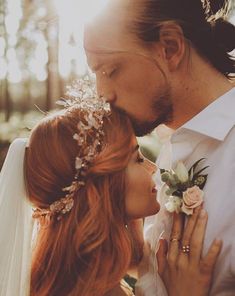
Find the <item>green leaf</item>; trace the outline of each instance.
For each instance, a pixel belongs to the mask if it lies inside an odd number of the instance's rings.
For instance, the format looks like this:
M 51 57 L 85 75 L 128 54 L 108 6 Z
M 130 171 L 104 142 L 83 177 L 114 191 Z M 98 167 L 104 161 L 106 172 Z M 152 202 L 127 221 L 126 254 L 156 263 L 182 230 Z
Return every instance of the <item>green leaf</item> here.
M 194 173 L 192 169 L 189 175 L 189 180 L 192 181 L 193 179 L 193 177 Z
M 181 191 L 177 190 L 178 191 L 174 191 L 172 194 L 172 195 L 182 198 L 183 194 Z
M 207 166 L 203 168 L 202 169 L 195 173 L 194 178 L 195 180 L 195 177 L 199 176 L 201 172 L 202 173 L 205 169 L 209 168 L 209 166 Z
M 171 177 L 169 173 L 167 172 L 165 172 L 161 174 L 161 178 L 162 182 L 169 183 L 170 177 Z
M 162 174 L 167 171 L 164 169 L 160 169 L 160 174 Z
M 205 160 L 205 158 L 202 158 L 200 159 L 192 165 L 190 169 L 189 170 L 189 175 L 190 177 L 192 172 L 193 173 L 193 175 L 196 168 L 201 161 Z
M 189 189 L 189 187 L 188 183 L 180 183 L 182 184 L 178 184 L 178 191 L 179 191 L 183 192 L 187 190 L 188 187 Z
M 170 195 L 168 196 L 172 195 L 176 190 L 177 192 L 177 188 L 176 187 L 172 187 L 170 188 L 165 191 L 166 195 Z

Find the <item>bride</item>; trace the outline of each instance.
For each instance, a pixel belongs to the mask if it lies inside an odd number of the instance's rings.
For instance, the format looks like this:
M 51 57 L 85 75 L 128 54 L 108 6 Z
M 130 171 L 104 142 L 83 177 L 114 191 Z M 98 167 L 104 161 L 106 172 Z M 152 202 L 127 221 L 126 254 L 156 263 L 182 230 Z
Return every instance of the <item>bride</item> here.
M 73 99 L 67 101 L 66 108 L 43 119 L 33 130 L 29 139 L 17 139 L 11 145 L 0 176 L 0 296 L 23 296 L 108 295 L 134 295 L 122 279 L 131 267 L 137 264 L 142 256 L 143 244 L 140 221 L 145 217 L 159 212 L 159 205 L 155 197 L 156 191 L 152 176 L 157 168 L 140 153 L 130 122 L 126 116 L 114 110 L 110 113 L 109 105 L 85 91 L 78 90 L 73 92 Z M 161 241 L 157 255 L 159 271 L 167 287 L 169 295 L 180 296 L 188 295 L 189 291 L 191 295 L 208 295 L 214 265 L 221 248 L 221 243 L 215 240 L 207 255 L 202 259 L 201 251 L 207 218 L 205 212 L 198 207 L 184 229 L 181 215 L 175 216 L 172 232 L 172 238 L 167 251 L 166 241 Z M 187 237 L 191 240 L 191 253 L 183 253 L 180 249 L 179 241 Z

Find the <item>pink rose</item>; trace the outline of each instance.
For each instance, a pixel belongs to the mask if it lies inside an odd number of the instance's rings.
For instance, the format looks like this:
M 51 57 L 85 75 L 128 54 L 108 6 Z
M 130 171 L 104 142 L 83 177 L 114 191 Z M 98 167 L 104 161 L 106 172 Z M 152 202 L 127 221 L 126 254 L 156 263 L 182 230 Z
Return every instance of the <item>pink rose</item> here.
M 189 188 L 184 192 L 183 193 L 183 197 L 182 212 L 183 212 L 188 215 L 192 215 L 193 213 L 193 209 L 197 207 L 202 204 L 203 200 L 204 193 L 198 186 L 194 186 L 190 188 Z

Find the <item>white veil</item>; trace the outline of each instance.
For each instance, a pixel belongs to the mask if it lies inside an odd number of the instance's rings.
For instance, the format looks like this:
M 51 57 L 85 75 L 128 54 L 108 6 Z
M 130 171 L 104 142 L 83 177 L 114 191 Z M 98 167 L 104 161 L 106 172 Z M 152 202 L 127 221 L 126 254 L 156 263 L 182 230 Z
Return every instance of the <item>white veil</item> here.
M 32 217 L 32 208 L 26 198 L 26 193 L 24 181 L 24 169 L 23 164 L 24 162 L 25 150 L 27 143 L 27 139 L 17 139 L 12 143 L 10 147 L 0 175 L 0 296 L 28 296 L 29 294 L 31 251 L 32 228 L 33 224 Z

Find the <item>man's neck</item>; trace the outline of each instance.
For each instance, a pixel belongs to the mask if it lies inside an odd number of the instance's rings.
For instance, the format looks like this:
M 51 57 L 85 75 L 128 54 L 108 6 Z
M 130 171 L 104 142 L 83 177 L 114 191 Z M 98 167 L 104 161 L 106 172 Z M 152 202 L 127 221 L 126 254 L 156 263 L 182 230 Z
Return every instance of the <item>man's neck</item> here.
M 197 114 L 199 113 L 214 101 L 234 87 L 234 83 L 232 83 L 223 75 L 206 63 L 199 57 L 194 57 L 194 61 L 191 63 L 196 63 L 197 67 L 192 67 L 193 71 L 184 76 L 183 74 L 179 81 L 175 81 L 175 86 L 173 85 L 172 89 L 176 89 L 173 95 L 173 120 L 168 126 L 173 129 L 177 129 L 191 119 Z

